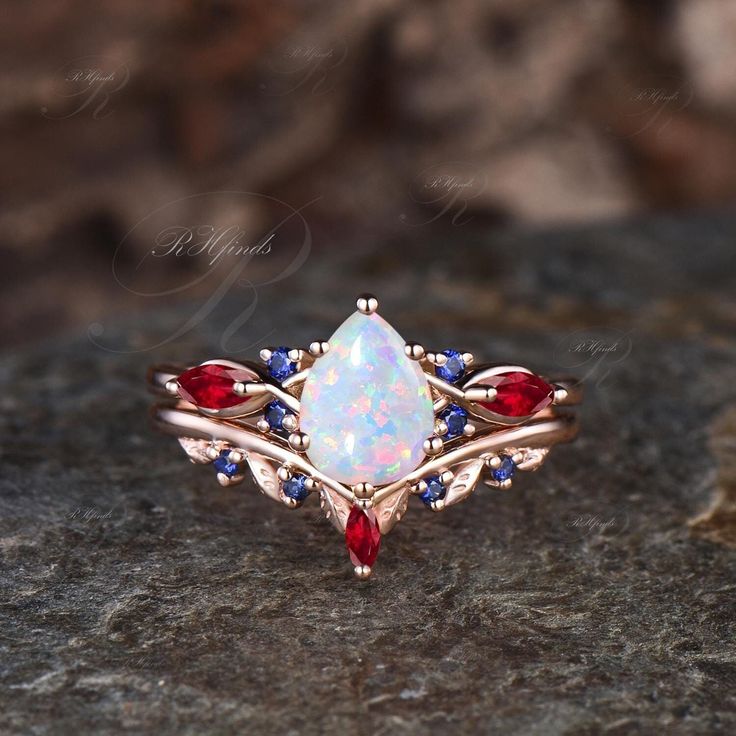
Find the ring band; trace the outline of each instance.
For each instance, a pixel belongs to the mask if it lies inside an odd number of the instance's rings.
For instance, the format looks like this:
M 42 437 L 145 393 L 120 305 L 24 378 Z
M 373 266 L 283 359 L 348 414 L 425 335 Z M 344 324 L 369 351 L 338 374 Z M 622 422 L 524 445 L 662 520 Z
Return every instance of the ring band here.
M 382 539 L 405 514 L 410 496 L 415 494 L 430 510 L 441 511 L 469 497 L 480 480 L 490 488 L 509 489 L 516 471 L 537 470 L 553 445 L 572 440 L 578 432 L 577 416 L 567 409 L 582 401 L 582 386 L 573 379 L 545 380 L 519 365 L 475 364 L 472 354 L 451 350 L 431 354 L 415 343 L 406 343 L 377 313 L 378 301 L 368 294 L 357 299 L 358 311 L 346 320 L 329 341 L 313 341 L 308 350 L 282 347 L 260 351 L 264 365 L 220 359 L 193 366 L 157 365 L 148 370 L 149 389 L 159 397 L 151 412 L 156 429 L 177 436 L 188 457 L 197 464 L 213 464 L 220 484 L 227 486 L 243 481 L 248 468 L 262 493 L 295 509 L 311 494 L 319 494 L 324 514 L 345 537 L 354 572 L 360 579 L 370 576 Z

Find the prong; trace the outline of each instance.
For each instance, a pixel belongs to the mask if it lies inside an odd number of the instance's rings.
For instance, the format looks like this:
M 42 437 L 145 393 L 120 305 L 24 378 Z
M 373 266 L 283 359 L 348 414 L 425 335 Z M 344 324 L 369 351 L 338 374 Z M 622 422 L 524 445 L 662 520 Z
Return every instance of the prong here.
M 554 389 L 553 400 L 552 404 L 559 404 L 564 402 L 569 398 L 569 394 L 568 390 L 562 387 L 557 387 Z
M 462 353 L 462 359 L 465 365 L 467 366 L 472 364 L 474 360 L 474 358 L 473 354 L 469 352 L 464 352 L 466 353 Z
M 282 424 L 283 428 L 290 432 L 292 432 L 297 429 L 298 423 L 295 415 L 291 414 L 288 414 L 283 417 Z
M 475 425 L 470 422 L 466 422 L 465 426 L 463 429 L 463 435 L 467 437 L 471 437 L 475 433 L 476 429 Z
M 493 455 L 486 460 L 486 465 L 491 469 L 496 469 L 500 467 L 502 463 L 501 457 L 497 455 Z
M 445 503 L 444 499 L 438 499 L 431 502 L 430 505 L 431 510 L 435 512 L 442 512 L 445 508 Z
M 365 482 L 361 482 L 352 486 L 352 491 L 354 495 L 357 499 L 368 499 L 372 498 L 375 492 L 375 488 L 372 484 Z
M 415 483 L 411 485 L 410 489 L 411 493 L 415 495 L 419 495 L 423 493 L 427 490 L 427 483 L 421 479 Z
M 520 452 L 515 452 L 511 457 L 513 463 L 517 466 L 524 461 L 524 453 Z
M 171 379 L 166 382 L 165 386 L 165 390 L 170 394 L 174 396 L 179 396 L 179 385 L 177 379 Z
M 437 436 L 442 436 L 446 435 L 448 431 L 448 427 L 445 421 L 438 418 L 435 422 L 435 432 Z
M 273 354 L 272 350 L 267 348 L 263 348 L 259 354 L 261 359 L 265 364 L 270 360 Z
M 289 496 L 282 494 L 282 500 L 285 505 L 290 509 L 295 509 L 301 506 L 301 502 Z
M 290 361 L 294 362 L 298 362 L 302 359 L 303 355 L 303 351 L 299 349 L 294 348 L 289 350 L 287 354 Z
M 321 491 L 322 486 L 322 482 L 315 478 L 310 477 L 305 480 L 305 487 L 309 493 Z
M 289 480 L 292 476 L 291 470 L 285 465 L 281 465 L 277 471 L 277 475 L 280 481 L 285 482 Z
M 372 571 L 370 566 L 366 565 L 357 565 L 354 569 L 354 573 L 357 578 L 364 580 L 369 578 Z
M 425 355 L 425 351 L 423 346 L 418 343 L 412 342 L 407 342 L 405 346 L 405 353 L 410 359 L 415 360 L 421 360 Z
M 223 473 L 218 472 L 216 477 L 219 484 L 224 487 L 230 486 L 232 483 L 232 479 L 227 475 Z
M 440 454 L 443 451 L 444 443 L 440 437 L 434 436 L 425 440 L 423 444 L 423 449 L 426 455 L 433 456 Z
M 303 452 L 308 449 L 310 442 L 309 436 L 305 433 L 298 431 L 294 431 L 289 436 L 288 441 L 290 446 L 297 452 Z
M 427 352 L 425 356 L 428 361 L 433 364 L 440 367 L 446 364 L 448 359 L 447 356 L 442 353 Z
M 320 357 L 326 354 L 329 350 L 329 342 L 320 340 L 312 342 L 309 347 L 309 353 L 316 358 Z
M 373 506 L 373 501 L 370 497 L 366 499 L 355 499 L 353 504 L 364 510 L 370 510 Z
M 497 396 L 497 392 L 496 388 L 489 386 L 471 386 L 473 387 L 466 388 L 464 392 L 464 400 L 471 402 L 486 401 L 491 402 L 495 400 Z
M 370 294 L 362 294 L 357 298 L 356 304 L 358 311 L 366 315 L 369 315 L 376 312 L 378 308 L 378 301 L 376 297 Z
M 205 450 L 205 454 L 209 460 L 213 461 L 219 457 L 220 451 L 217 447 L 213 445 L 209 445 Z
M 258 420 L 256 425 L 257 429 L 264 434 L 269 432 L 271 428 L 267 420 L 262 418 Z
M 243 453 L 237 450 L 231 450 L 228 454 L 228 459 L 231 463 L 235 463 L 237 464 L 242 463 L 245 458 Z
M 498 483 L 498 487 L 502 490 L 507 490 L 511 488 L 512 486 L 512 478 L 508 478 Z
M 254 396 L 261 395 L 269 391 L 267 385 L 259 381 L 252 381 L 247 382 L 234 382 L 232 392 L 239 396 Z
M 440 479 L 442 483 L 446 486 L 451 483 L 454 477 L 454 473 L 449 470 L 444 470 L 440 475 Z

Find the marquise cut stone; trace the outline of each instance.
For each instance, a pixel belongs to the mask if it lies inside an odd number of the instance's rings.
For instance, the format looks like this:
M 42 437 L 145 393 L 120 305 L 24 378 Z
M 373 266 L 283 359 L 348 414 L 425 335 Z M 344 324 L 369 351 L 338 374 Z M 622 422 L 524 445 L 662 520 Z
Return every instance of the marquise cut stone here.
M 314 363 L 305 384 L 301 398 L 300 429 L 310 435 L 308 457 L 317 468 L 338 481 L 348 484 L 367 482 L 377 485 L 397 480 L 418 466 L 424 457 L 423 441 L 432 434 L 434 422 L 433 404 L 426 376 L 417 362 L 408 358 L 404 352 L 405 340 L 377 313 L 366 315 L 355 311 L 337 330 L 329 340 L 330 351 Z

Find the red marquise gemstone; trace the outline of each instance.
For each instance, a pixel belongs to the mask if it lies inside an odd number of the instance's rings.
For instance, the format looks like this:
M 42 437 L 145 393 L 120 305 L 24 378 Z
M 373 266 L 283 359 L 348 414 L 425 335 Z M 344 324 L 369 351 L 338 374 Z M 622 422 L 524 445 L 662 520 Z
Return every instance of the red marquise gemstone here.
M 182 398 L 200 407 L 217 410 L 227 408 L 243 403 L 249 399 L 234 394 L 232 390 L 235 382 L 242 381 L 252 381 L 255 377 L 253 373 L 244 369 L 238 369 L 218 364 L 209 364 L 193 367 L 178 377 L 179 391 Z
M 520 417 L 532 415 L 542 410 L 552 402 L 554 394 L 553 388 L 539 377 L 535 375 L 518 371 L 513 371 L 499 374 L 483 380 L 483 384 L 495 387 L 497 391 L 497 398 L 492 402 L 478 402 L 485 408 L 499 415 L 510 417 Z
M 381 536 L 375 514 L 372 510 L 364 510 L 354 505 L 349 515 L 346 527 L 345 538 L 351 561 L 354 566 L 362 565 L 373 566 L 379 552 Z

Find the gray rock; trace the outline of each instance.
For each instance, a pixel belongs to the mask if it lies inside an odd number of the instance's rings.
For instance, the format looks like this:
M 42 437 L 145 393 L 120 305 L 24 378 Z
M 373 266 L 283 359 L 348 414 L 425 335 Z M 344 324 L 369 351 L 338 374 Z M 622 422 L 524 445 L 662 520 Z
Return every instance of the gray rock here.
M 574 445 L 557 448 L 539 472 L 521 477 L 509 494 L 485 488 L 445 514 L 430 514 L 418 502 L 384 542 L 373 580 L 353 581 L 342 541 L 313 503 L 291 513 L 259 494 L 250 482 L 229 490 L 218 487 L 209 468 L 190 466 L 175 440 L 149 432 L 144 377 L 149 361 L 209 358 L 220 353 L 223 325 L 242 308 L 237 298 L 220 306 L 220 314 L 172 344 L 145 350 L 171 333 L 193 304 L 105 325 L 105 345 L 129 352 L 102 351 L 83 336 L 70 336 L 2 359 L 2 471 L 0 503 L 0 731 L 4 734 L 447 734 L 733 733 L 735 726 L 733 616 L 734 534 L 717 532 L 734 514 L 712 515 L 705 540 L 687 522 L 708 509 L 716 494 L 725 438 L 734 423 L 719 418 L 734 404 L 736 219 L 724 218 L 649 221 L 564 232 L 491 235 L 453 227 L 437 242 L 408 242 L 367 252 L 315 253 L 289 285 L 291 299 L 285 301 L 283 284 L 261 289 L 259 308 L 243 330 L 258 346 L 275 341 L 300 344 L 328 335 L 351 309 L 356 293 L 370 289 L 381 297 L 381 311 L 404 336 L 438 347 L 459 346 L 491 360 L 513 358 L 541 372 L 576 371 L 588 383 L 582 435 Z M 590 357 L 594 343 L 616 348 Z

